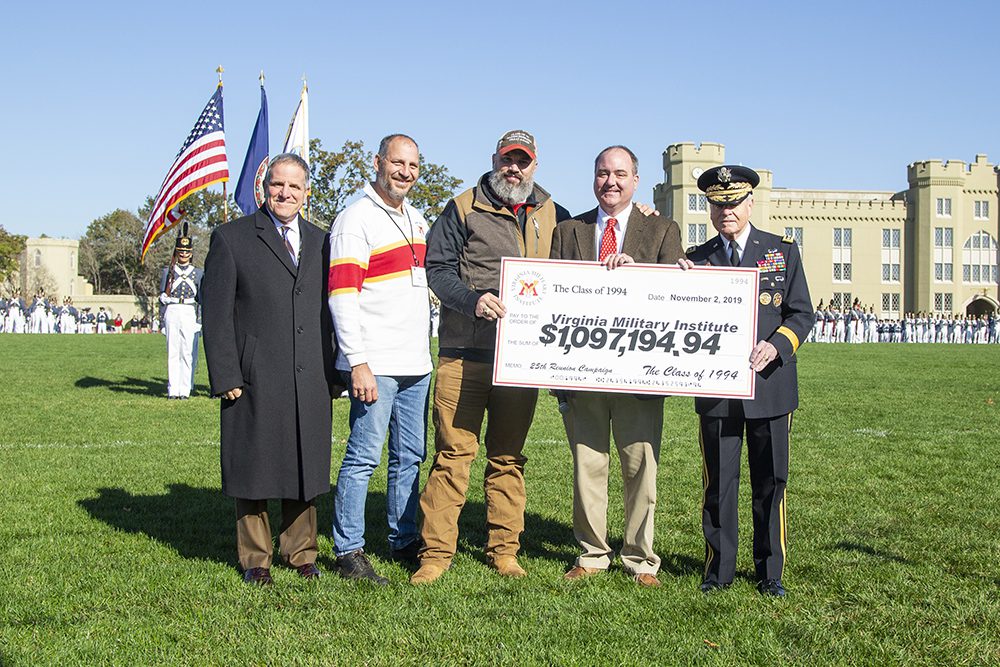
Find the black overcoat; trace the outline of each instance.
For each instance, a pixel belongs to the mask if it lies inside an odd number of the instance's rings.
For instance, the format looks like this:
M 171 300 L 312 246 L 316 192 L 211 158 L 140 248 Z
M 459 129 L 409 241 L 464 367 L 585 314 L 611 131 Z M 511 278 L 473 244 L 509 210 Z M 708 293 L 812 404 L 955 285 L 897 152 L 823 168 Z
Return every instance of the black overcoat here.
M 234 401 L 221 399 L 221 448 L 222 490 L 227 496 L 248 499 L 287 498 L 309 500 L 330 490 L 332 393 L 334 381 L 332 324 L 327 304 L 327 278 L 329 267 L 329 245 L 323 232 L 300 217 L 300 258 L 296 267 L 270 217 L 263 208 L 256 213 L 219 226 L 213 231 L 205 268 L 202 300 L 204 341 L 212 394 L 217 396 L 235 387 L 243 387 L 243 395 Z

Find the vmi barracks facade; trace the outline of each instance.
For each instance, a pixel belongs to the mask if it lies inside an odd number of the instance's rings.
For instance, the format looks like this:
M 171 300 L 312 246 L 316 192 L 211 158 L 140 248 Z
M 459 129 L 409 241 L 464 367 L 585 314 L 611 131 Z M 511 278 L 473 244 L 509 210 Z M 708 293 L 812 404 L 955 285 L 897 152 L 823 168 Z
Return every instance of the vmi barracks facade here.
M 794 237 L 801 251 L 812 298 L 842 309 L 857 299 L 882 317 L 897 318 L 908 312 L 979 314 L 995 312 L 1000 304 L 998 273 L 998 188 L 1000 173 L 982 154 L 972 162 L 929 160 L 908 165 L 908 189 L 899 192 L 806 190 L 774 188 L 772 171 L 751 166 L 762 176 L 754 193 L 753 224 L 772 233 Z M 709 218 L 708 204 L 695 182 L 704 169 L 726 162 L 724 145 L 706 142 L 698 146 L 692 143 L 671 144 L 663 154 L 664 182 L 654 187 L 654 203 L 659 210 L 679 222 L 685 247 L 702 243 L 716 233 Z

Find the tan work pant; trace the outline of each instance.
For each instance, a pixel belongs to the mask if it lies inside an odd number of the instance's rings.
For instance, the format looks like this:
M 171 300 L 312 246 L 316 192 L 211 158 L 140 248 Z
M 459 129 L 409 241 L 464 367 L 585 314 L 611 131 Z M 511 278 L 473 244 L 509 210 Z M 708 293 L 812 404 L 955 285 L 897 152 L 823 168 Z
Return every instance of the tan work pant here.
M 563 415 L 574 463 L 574 494 L 573 515 L 574 535 L 583 550 L 575 564 L 588 568 L 607 569 L 615 556 L 607 540 L 608 483 L 610 456 L 610 438 L 613 434 L 621 465 L 624 491 L 625 524 L 621 557 L 624 568 L 632 574 L 657 573 L 661 559 L 653 552 L 654 520 L 658 461 L 663 424 L 663 398 L 641 399 L 629 394 L 574 392 L 568 396 L 569 410 Z
M 433 419 L 436 431 L 434 461 L 419 504 L 424 517 L 421 534 L 425 544 L 420 556 L 422 562 L 433 561 L 443 567 L 449 567 L 457 548 L 459 516 L 466 500 L 471 464 L 477 454 L 484 413 L 488 413 L 485 443 L 487 462 L 484 482 L 487 531 L 486 556 L 490 558 L 517 554 L 520 546 L 519 538 L 524 528 L 525 495 L 523 446 L 532 420 L 537 399 L 537 390 L 492 386 L 492 364 L 444 357 L 439 359 L 434 394 Z
M 312 501 L 306 502 L 294 499 L 282 499 L 282 521 L 279 538 L 280 553 L 284 564 L 295 567 L 315 562 L 318 554 L 316 506 Z M 272 560 L 273 544 L 267 509 L 267 500 L 236 499 L 237 525 L 237 548 L 240 565 L 244 571 L 257 567 L 269 568 Z

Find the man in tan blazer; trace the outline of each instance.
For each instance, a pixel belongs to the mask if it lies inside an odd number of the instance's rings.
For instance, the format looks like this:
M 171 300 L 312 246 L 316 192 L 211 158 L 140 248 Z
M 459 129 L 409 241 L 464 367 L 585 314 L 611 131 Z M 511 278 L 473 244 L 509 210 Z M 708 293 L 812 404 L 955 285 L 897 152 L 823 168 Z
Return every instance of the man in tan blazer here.
M 610 438 L 613 434 L 621 463 L 624 486 L 625 528 L 621 556 L 623 568 L 642 586 L 658 586 L 659 557 L 652 551 L 657 467 L 663 423 L 663 398 L 618 393 L 569 392 L 564 421 L 574 460 L 574 535 L 583 551 L 564 578 L 573 581 L 608 569 L 615 555 L 607 540 L 607 517 Z M 568 260 L 600 261 L 610 270 L 633 262 L 675 264 L 683 254 L 678 223 L 657 215 L 645 216 L 633 205 L 632 198 L 639 179 L 636 155 L 625 146 L 611 146 L 600 152 L 595 161 L 594 192 L 600 206 L 584 214 L 560 223 L 553 234 L 550 258 Z

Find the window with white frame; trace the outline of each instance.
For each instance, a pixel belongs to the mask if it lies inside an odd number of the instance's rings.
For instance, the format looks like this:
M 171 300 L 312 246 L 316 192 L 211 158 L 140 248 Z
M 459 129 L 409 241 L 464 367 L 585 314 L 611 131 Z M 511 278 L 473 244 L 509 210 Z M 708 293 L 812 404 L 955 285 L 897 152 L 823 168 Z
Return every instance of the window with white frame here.
M 688 194 L 688 213 L 703 213 L 707 212 L 708 208 L 706 195 L 702 194 Z
M 933 247 L 934 279 L 937 282 L 951 282 L 953 279 L 953 228 L 949 227 L 934 227 Z
M 974 202 L 974 219 L 985 220 L 989 219 L 989 200 L 978 200 Z
M 852 294 L 849 292 L 834 292 L 830 303 L 831 307 L 841 310 L 849 308 L 852 304 Z
M 998 284 L 998 246 L 996 241 L 986 230 L 975 233 L 966 240 L 962 251 L 963 283 Z
M 836 282 L 850 282 L 852 278 L 852 263 L 851 258 L 852 232 L 852 228 L 833 228 L 833 280 Z
M 952 293 L 934 293 L 934 311 L 940 313 L 952 313 L 953 297 Z
M 789 237 L 793 238 L 800 251 L 802 250 L 804 236 L 802 227 L 784 227 L 785 235 Z
M 881 265 L 882 271 L 882 283 L 898 283 L 900 279 L 901 233 L 901 229 L 883 228 L 882 233 Z
M 899 307 L 900 302 L 899 293 L 882 293 L 882 317 L 897 318 L 900 316 Z
M 937 217 L 951 217 L 951 206 L 952 202 L 951 198 L 936 198 L 936 213 Z
M 705 243 L 707 239 L 707 224 L 703 223 L 701 224 L 688 224 L 687 229 L 688 245 L 697 245 Z

